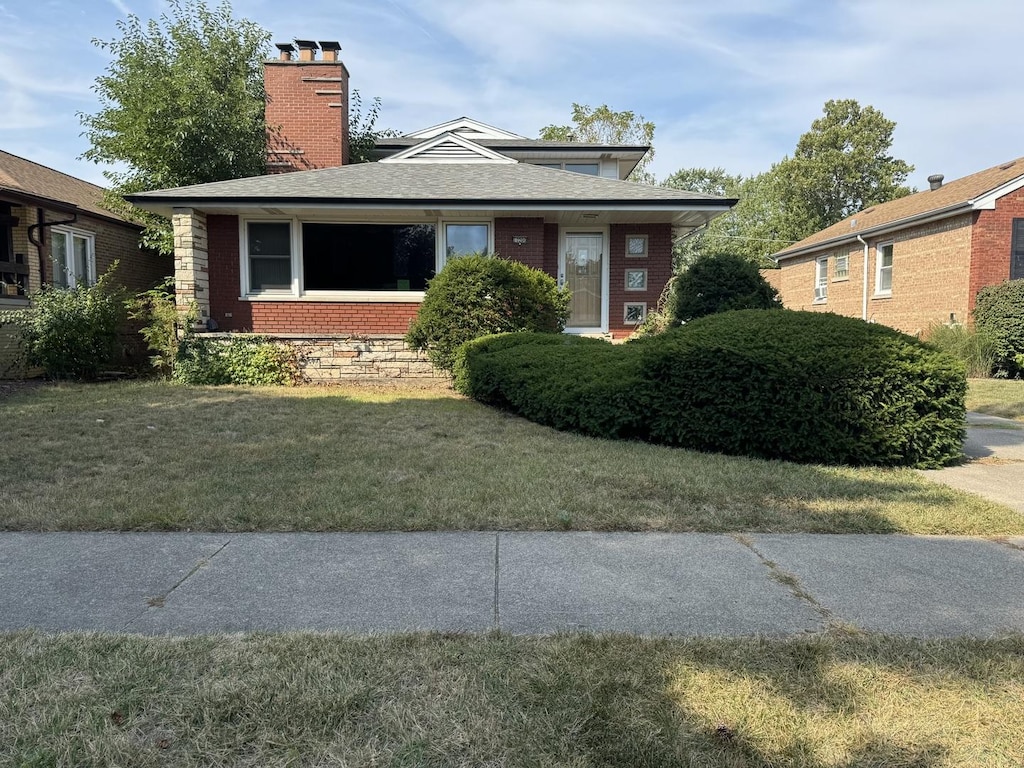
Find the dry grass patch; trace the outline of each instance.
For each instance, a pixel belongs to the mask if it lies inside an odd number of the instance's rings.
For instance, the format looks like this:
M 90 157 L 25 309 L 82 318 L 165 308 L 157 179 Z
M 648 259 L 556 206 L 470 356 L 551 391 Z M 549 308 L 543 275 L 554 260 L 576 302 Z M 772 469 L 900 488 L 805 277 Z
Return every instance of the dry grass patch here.
M 1024 421 L 1024 381 L 999 379 L 970 379 L 966 403 L 967 410 L 1020 421 Z
M 928 481 L 912 470 L 831 468 L 712 455 L 639 443 L 607 441 L 558 432 L 472 402 L 438 386 L 317 389 L 188 388 L 154 383 L 45 386 L 0 401 L 0 419 L 7 436 L 0 444 L 0 465 L 8 468 L 0 488 L 0 530 L 298 530 L 323 531 L 432 530 L 613 530 L 906 533 L 992 535 L 1024 534 L 1024 518 L 1003 507 Z
M 658 640 L 621 637 L 560 636 L 549 638 L 475 637 L 424 635 L 356 639 L 333 635 L 226 636 L 183 639 L 20 633 L 0 637 L 0 762 L 6 765 L 254 766 L 258 765 L 519 766 L 787 766 L 811 768 L 960 766 L 1019 766 L 1024 750 L 1024 646 L 1023 639 L 925 641 L 859 636 L 780 640 Z

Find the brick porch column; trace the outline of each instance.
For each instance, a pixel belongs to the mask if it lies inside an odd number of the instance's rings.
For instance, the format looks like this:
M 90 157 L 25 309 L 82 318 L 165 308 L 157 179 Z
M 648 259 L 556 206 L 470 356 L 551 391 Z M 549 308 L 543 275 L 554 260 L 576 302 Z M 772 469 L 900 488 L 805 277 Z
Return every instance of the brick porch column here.
M 198 322 L 205 324 L 211 313 L 209 284 L 207 218 L 205 213 L 189 208 L 174 208 L 172 220 L 174 243 L 174 267 L 176 304 L 180 313 L 188 312 L 194 302 L 199 314 Z

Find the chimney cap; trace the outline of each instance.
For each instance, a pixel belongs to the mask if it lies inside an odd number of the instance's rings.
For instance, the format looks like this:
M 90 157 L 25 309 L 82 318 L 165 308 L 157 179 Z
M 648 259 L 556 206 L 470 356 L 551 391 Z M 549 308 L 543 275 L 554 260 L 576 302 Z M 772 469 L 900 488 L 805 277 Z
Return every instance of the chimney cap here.
M 290 43 L 278 43 L 274 46 L 280 51 L 286 53 L 292 53 L 295 51 L 295 47 Z
M 931 190 L 935 190 L 939 189 L 942 185 L 944 180 L 944 174 L 933 174 L 927 178 Z
M 336 41 L 319 41 L 320 48 L 324 51 L 340 51 L 342 46 Z
M 318 50 L 318 45 L 316 41 L 308 40 L 302 40 L 296 39 L 295 43 L 300 49 L 309 50 Z

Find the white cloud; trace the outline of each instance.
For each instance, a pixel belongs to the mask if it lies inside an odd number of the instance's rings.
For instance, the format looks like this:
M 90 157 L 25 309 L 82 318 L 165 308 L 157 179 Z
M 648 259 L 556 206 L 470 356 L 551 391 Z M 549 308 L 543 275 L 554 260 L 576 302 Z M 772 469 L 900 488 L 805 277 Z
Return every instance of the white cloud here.
M 123 16 L 127 16 L 132 14 L 131 8 L 122 0 L 108 0 L 119 12 Z

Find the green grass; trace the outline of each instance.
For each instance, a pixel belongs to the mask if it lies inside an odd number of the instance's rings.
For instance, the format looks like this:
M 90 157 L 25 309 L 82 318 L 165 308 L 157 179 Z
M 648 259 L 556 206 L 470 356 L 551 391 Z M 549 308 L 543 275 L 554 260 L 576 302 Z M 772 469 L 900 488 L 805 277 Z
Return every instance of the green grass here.
M 868 636 L 827 636 L 790 640 L 660 640 L 624 637 L 564 636 L 533 638 L 415 635 L 357 639 L 334 635 L 221 636 L 181 639 L 110 635 L 60 635 L 0 634 L 0 763 L 5 765 L 256 766 L 556 766 L 828 767 L 1020 766 L 1024 747 L 1024 639 L 926 641 Z
M 966 403 L 968 410 L 1020 421 L 1024 421 L 1024 381 L 999 379 L 970 379 Z
M 192 388 L 152 383 L 44 386 L 0 399 L 0 418 L 6 438 L 0 442 L 0 529 L 19 530 L 532 530 L 564 529 L 593 530 L 877 532 L 990 535 L 1024 534 L 1024 517 L 979 497 L 935 484 L 910 470 L 832 468 L 719 456 L 638 443 L 606 441 L 558 432 L 483 406 L 439 388 Z

